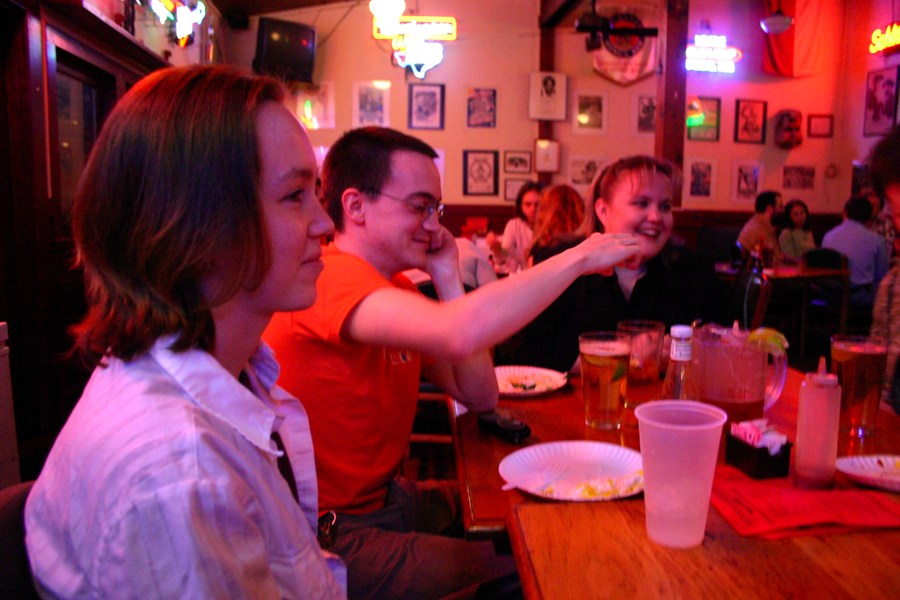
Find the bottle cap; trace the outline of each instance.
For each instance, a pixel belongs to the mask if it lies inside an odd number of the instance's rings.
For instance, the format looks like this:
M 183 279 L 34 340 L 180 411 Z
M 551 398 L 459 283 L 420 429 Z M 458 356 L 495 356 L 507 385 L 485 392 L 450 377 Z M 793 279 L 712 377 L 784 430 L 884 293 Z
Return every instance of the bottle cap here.
M 691 327 L 687 325 L 672 325 L 670 332 L 672 337 L 677 338 L 691 338 L 693 331 Z
M 825 363 L 825 358 L 823 355 L 820 359 L 817 372 L 806 374 L 806 380 L 809 384 L 822 387 L 838 387 L 838 380 L 837 375 L 833 374 L 827 373 Z

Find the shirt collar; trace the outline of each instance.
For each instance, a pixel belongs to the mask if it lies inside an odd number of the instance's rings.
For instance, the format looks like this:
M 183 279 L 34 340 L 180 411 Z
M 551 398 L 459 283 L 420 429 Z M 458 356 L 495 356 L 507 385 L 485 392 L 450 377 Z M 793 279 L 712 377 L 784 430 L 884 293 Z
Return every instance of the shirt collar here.
M 251 370 L 263 388 L 258 397 L 224 369 L 218 361 L 208 352 L 194 348 L 180 352 L 173 352 L 170 348 L 175 339 L 175 336 L 164 336 L 156 341 L 150 353 L 160 366 L 178 383 L 198 406 L 222 419 L 254 445 L 266 452 L 273 453 L 270 441 L 272 431 L 276 430 L 282 419 L 276 412 L 268 394 L 277 379 L 279 367 L 270 348 L 261 342 L 248 362 L 247 370 Z

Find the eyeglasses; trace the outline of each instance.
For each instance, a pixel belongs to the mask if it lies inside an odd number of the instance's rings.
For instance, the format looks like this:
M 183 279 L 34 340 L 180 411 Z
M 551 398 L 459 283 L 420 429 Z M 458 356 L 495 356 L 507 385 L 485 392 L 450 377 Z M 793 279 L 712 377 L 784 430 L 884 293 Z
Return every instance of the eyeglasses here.
M 405 198 L 398 197 L 381 191 L 380 195 L 402 202 L 407 205 L 411 212 L 416 213 L 423 222 L 430 218 L 432 215 L 436 215 L 439 222 L 443 219 L 445 207 L 440 198 L 435 201 L 428 201 L 420 194 L 414 194 Z

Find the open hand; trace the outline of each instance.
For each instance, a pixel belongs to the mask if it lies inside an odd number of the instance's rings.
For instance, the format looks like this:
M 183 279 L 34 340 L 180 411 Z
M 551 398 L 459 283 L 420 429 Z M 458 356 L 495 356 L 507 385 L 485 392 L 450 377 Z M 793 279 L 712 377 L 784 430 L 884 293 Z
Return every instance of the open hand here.
M 586 264 L 585 273 L 596 273 L 604 275 L 611 275 L 614 267 L 619 266 L 634 269 L 640 264 L 640 258 L 638 240 L 634 235 L 622 233 L 610 233 L 606 234 L 595 233 L 576 247 L 586 253 Z

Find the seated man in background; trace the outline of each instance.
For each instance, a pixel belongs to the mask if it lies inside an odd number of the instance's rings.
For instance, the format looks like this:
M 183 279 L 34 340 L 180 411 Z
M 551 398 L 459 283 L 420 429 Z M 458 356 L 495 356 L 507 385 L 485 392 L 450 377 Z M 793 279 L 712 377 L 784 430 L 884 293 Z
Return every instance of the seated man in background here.
M 888 356 L 885 377 L 885 384 L 882 398 L 889 403 L 895 413 L 900 414 L 900 347 L 900 262 L 892 268 L 879 285 L 874 304 L 871 334 L 885 339 L 888 344 Z M 886 198 L 890 206 L 894 228 L 900 231 L 900 126 L 897 126 L 873 148 L 869 161 L 873 184 L 878 195 Z
M 318 474 L 320 507 L 337 512 L 337 535 L 332 549 L 347 562 L 349 594 L 353 598 L 428 598 L 467 593 L 490 581 L 515 576 L 515 567 L 510 556 L 497 556 L 490 542 L 469 543 L 443 534 L 459 531 L 461 520 L 457 482 L 412 482 L 397 476 L 408 449 L 421 374 L 472 410 L 491 410 L 496 404 L 499 391 L 488 348 L 526 324 L 582 273 L 607 271 L 638 253 L 634 235 L 598 235 L 532 269 L 464 293 L 453 235 L 441 225 L 441 184 L 433 149 L 420 140 L 388 128 L 368 127 L 347 132 L 331 148 L 323 164 L 322 198 L 336 225 L 335 241 L 325 249 L 317 301 L 309 310 L 278 314 L 264 335 L 284 366 L 279 381 L 287 389 L 301 390 L 310 418 Z M 412 268 L 424 269 L 432 278 L 440 302 L 423 297 L 400 272 Z
M 780 214 L 783 209 L 782 204 L 782 197 L 780 193 L 773 191 L 764 191 L 759 194 L 755 201 L 755 213 L 742 227 L 737 240 L 745 253 L 753 252 L 757 245 L 761 246 L 760 250 L 771 249 L 774 253 L 776 263 L 781 262 L 781 252 L 778 243 L 774 221 L 776 214 Z
M 826 233 L 823 238 L 822 247 L 833 249 L 847 256 L 850 275 L 851 294 L 850 301 L 854 307 L 871 307 L 874 301 L 875 291 L 888 268 L 888 260 L 883 238 L 866 227 L 872 215 L 872 205 L 865 196 L 853 196 L 845 204 L 843 214 L 843 222 Z
M 344 568 L 339 559 L 322 551 L 316 540 L 317 492 L 308 419 L 299 401 L 274 385 L 279 367 L 260 337 L 274 311 L 308 308 L 316 297 L 315 281 L 321 270 L 321 242 L 334 228 L 315 196 L 316 162 L 310 142 L 296 117 L 282 103 L 285 93 L 276 80 L 248 76 L 222 66 L 159 69 L 133 86 L 110 113 L 83 172 L 73 207 L 73 236 L 87 282 L 89 312 L 77 329 L 79 351 L 98 366 L 57 439 L 28 498 L 25 510 L 26 543 L 34 579 L 43 598 L 344 598 Z

